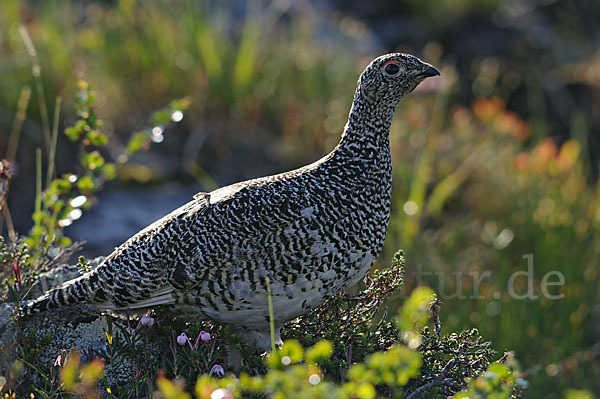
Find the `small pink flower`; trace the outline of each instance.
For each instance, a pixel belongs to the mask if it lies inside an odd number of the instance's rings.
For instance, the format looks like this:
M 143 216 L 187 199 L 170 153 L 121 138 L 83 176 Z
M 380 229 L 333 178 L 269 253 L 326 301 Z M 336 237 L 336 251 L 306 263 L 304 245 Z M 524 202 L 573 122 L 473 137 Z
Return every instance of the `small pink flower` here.
M 204 342 L 209 342 L 211 338 L 211 334 L 203 330 L 199 333 L 199 334 L 197 338 L 193 347 L 193 349 L 197 350 L 198 349 L 200 340 L 201 340 Z
M 209 342 L 211 338 L 211 334 L 210 333 L 205 331 L 201 331 L 199 335 L 201 340 L 204 342 Z
M 218 364 L 215 364 L 212 368 L 209 373 L 209 377 L 210 376 L 214 374 L 219 377 L 223 377 L 225 374 L 225 372 L 222 366 Z
M 55 360 L 53 365 L 55 366 L 59 366 L 59 367 L 61 366 L 62 356 L 60 353 Z
M 180 345 L 185 345 L 189 340 L 187 336 L 183 331 L 176 339 L 177 343 Z
M 139 329 L 141 326 L 152 327 L 155 321 L 156 320 L 148 315 L 143 315 L 140 320 L 137 327 Z

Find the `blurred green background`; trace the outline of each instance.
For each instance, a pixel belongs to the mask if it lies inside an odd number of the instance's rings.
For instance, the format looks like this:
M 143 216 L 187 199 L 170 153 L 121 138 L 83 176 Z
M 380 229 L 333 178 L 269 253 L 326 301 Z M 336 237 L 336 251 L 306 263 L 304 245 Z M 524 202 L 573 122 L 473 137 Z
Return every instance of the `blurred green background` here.
M 46 146 L 43 132 L 58 96 L 62 98 L 60 127 L 76 119 L 73 108 L 78 78 L 83 76 L 97 92 L 97 113 L 105 122 L 102 130 L 111 137 L 106 157 L 118 157 L 131 132 L 146 126 L 149 115 L 175 98 L 190 96 L 192 103 L 183 120 L 160 136 L 150 150 L 134 156 L 119 171 L 119 177 L 97 199 L 97 205 L 66 231 L 68 235 L 87 240 L 86 256 L 104 255 L 138 229 L 189 199 L 193 192 L 309 164 L 332 149 L 344 126 L 359 73 L 373 57 L 391 51 L 411 52 L 441 69 L 442 77 L 426 81 L 400 105 L 390 132 L 395 180 L 392 216 L 380 266 L 386 266 L 397 248 L 405 249 L 408 261 L 406 294 L 418 283 L 434 287 L 444 303 L 441 316 L 445 332 L 477 326 L 498 351 L 514 349 L 530 384 L 526 397 L 560 398 L 567 387 L 585 388 L 600 395 L 600 320 L 599 289 L 600 229 L 600 189 L 597 182 L 600 153 L 600 2 L 588 1 L 442 0 L 437 2 L 407 1 L 194 1 L 1 1 L 0 13 L 0 153 L 5 154 L 20 102 L 30 97 L 15 158 L 15 173 L 8 202 L 17 230 L 24 235 L 31 228 L 35 186 L 35 148 Z M 55 164 L 59 175 L 76 169 L 77 146 L 60 136 Z M 543 287 L 543 281 L 558 282 L 561 272 L 565 285 Z M 514 272 L 527 272 L 531 263 L 530 279 Z M 532 287 L 530 298 L 518 299 L 528 291 Z

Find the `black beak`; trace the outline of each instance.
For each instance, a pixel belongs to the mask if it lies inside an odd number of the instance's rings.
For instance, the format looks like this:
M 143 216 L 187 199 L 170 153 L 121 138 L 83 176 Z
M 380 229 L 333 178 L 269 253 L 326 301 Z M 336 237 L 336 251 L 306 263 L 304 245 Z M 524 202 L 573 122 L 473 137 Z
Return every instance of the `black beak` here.
M 428 65 L 425 69 L 418 74 L 419 77 L 425 78 L 429 77 L 438 76 L 440 75 L 440 71 L 436 68 L 430 65 Z

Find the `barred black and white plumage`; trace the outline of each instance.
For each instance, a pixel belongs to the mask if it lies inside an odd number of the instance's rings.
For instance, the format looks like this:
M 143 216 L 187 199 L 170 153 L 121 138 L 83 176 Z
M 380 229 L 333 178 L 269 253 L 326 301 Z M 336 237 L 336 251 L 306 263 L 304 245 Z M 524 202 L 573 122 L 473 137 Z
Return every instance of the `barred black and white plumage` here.
M 119 312 L 143 310 L 158 305 L 170 305 L 175 313 L 191 314 L 200 319 L 208 318 L 232 325 L 246 341 L 263 350 L 270 348 L 266 279 L 270 280 L 277 333 L 282 324 L 317 306 L 330 296 L 357 283 L 369 270 L 382 248 L 390 216 L 392 171 L 389 144 L 389 129 L 397 103 L 427 77 L 440 74 L 436 69 L 411 55 L 396 53 L 382 56 L 371 62 L 360 77 L 349 117 L 340 142 L 333 151 L 313 164 L 285 173 L 237 183 L 208 193 L 199 193 L 188 203 L 139 232 L 119 247 L 94 270 L 51 291 L 25 305 L 21 310 L 22 315 L 78 303 L 92 303 L 99 309 Z

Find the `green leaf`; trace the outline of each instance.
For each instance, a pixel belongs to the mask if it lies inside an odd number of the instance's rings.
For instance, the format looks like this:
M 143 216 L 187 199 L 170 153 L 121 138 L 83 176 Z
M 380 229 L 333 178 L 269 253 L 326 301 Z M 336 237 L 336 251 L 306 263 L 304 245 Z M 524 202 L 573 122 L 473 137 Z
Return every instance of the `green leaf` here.
M 190 399 L 191 395 L 185 391 L 184 387 L 181 383 L 177 382 L 170 381 L 163 377 L 159 377 L 156 382 L 158 389 L 162 395 L 160 396 L 166 399 Z
M 85 257 L 81 256 L 79 256 L 78 259 L 77 268 L 80 274 L 84 274 L 90 271 L 90 266 L 89 262 L 86 261 Z
M 467 389 L 454 396 L 457 398 L 482 399 L 486 398 L 503 399 L 509 399 L 513 397 L 511 393 L 516 384 L 524 386 L 526 382 L 522 380 L 518 382 L 514 379 L 513 372 L 518 371 L 516 362 L 510 362 L 507 364 L 493 363 L 488 367 L 487 371 L 475 379 L 470 381 Z
M 78 120 L 74 125 L 66 128 L 64 132 L 71 141 L 75 141 L 78 140 L 81 135 L 84 131 L 85 127 L 87 126 L 87 122 L 84 120 Z
M 102 166 L 105 164 L 105 161 L 101 154 L 97 151 L 93 151 L 93 152 L 83 155 L 81 162 L 83 166 L 86 170 L 93 171 L 103 167 Z
M 361 399 L 370 399 L 375 397 L 376 393 L 375 389 L 373 385 L 367 382 L 362 382 L 357 386 L 353 392 L 353 394 L 357 397 Z
M 429 319 L 429 309 L 431 304 L 435 298 L 434 292 L 429 287 L 416 287 L 413 291 L 408 299 L 404 303 L 398 318 L 396 322 L 400 330 L 405 331 L 420 331 L 427 323 Z
M 146 132 L 141 131 L 133 134 L 129 141 L 127 145 L 127 151 L 126 149 L 128 155 L 132 155 L 138 152 L 143 149 L 148 149 L 150 142 L 150 138 Z
M 265 390 L 264 385 L 265 385 L 263 377 L 253 377 L 248 375 L 247 373 L 243 372 L 239 378 L 241 388 L 253 392 L 261 392 Z M 197 394 L 198 398 L 201 395 Z M 198 389 L 196 391 L 198 394 Z M 200 381 L 200 378 L 197 380 Z
M 304 350 L 297 340 L 289 340 L 284 343 L 281 349 L 277 349 L 273 352 L 269 353 L 269 355 L 266 359 L 266 362 L 269 367 L 273 369 L 280 369 L 286 366 L 297 363 L 303 360 L 304 356 Z
M 72 244 L 72 240 L 68 237 L 62 236 L 57 239 L 57 245 L 61 246 L 62 247 L 70 246 Z
M 68 193 L 71 189 L 71 183 L 66 179 L 62 179 L 58 178 L 53 180 L 47 190 L 47 194 L 53 195 L 64 194 Z
M 95 103 L 96 95 L 94 91 L 88 90 L 88 93 L 86 105 L 91 108 L 94 104 Z
M 165 125 L 169 123 L 170 121 L 171 116 L 171 112 L 168 110 L 164 109 L 156 111 L 152 115 L 152 123 L 155 125 Z
M 87 133 L 86 137 L 90 142 L 93 145 L 99 146 L 103 146 L 107 144 L 108 140 L 107 136 L 102 133 L 98 130 L 94 129 L 95 130 L 91 130 Z
M 488 372 L 492 373 L 499 377 L 499 378 L 503 379 L 507 378 L 510 374 L 510 371 L 508 367 L 502 364 L 498 363 L 492 363 L 488 368 Z
M 377 352 L 369 356 L 366 360 L 366 364 L 370 369 L 375 371 L 376 379 L 372 383 L 377 384 L 384 383 L 390 385 L 405 386 L 409 379 L 418 375 L 422 360 L 419 353 L 404 346 L 395 346 L 384 352 Z
M 321 340 L 315 344 L 312 348 L 307 351 L 306 358 L 307 363 L 311 364 L 315 364 L 319 362 L 330 358 L 333 352 L 333 346 L 331 342 L 326 340 Z
M 567 399 L 593 399 L 594 397 L 592 393 L 586 390 L 571 389 L 567 389 L 564 393 L 564 398 Z
M 78 180 L 77 185 L 80 190 L 85 193 L 90 193 L 94 190 L 95 186 L 95 183 L 91 176 L 87 175 L 83 176 Z
M 61 199 L 57 200 L 52 204 L 51 205 L 50 209 L 52 209 L 54 214 L 58 214 L 65 204 L 64 200 L 59 200 Z M 69 210 L 70 212 L 70 209 Z
M 101 173 L 107 180 L 111 180 L 113 179 L 117 176 L 117 172 L 116 167 L 113 163 L 108 163 L 103 166 Z
M 289 340 L 284 343 L 282 347 L 278 352 L 281 359 L 287 356 L 290 360 L 292 362 L 287 364 L 294 364 L 300 362 L 304 359 L 304 349 L 297 340 Z
M 44 218 L 45 214 L 43 211 L 38 211 L 40 212 L 35 212 L 32 214 L 32 218 L 35 223 L 37 224 L 41 224 Z
M 183 112 L 187 110 L 188 110 L 189 107 L 191 103 L 191 98 L 189 97 L 184 97 L 184 98 L 173 100 L 169 105 L 169 106 L 172 112 L 173 111 L 178 110 Z
M 368 382 L 374 384 L 378 381 L 377 375 L 375 371 L 369 368 L 365 364 L 359 363 L 352 366 L 349 371 L 348 376 L 351 380 L 356 381 L 363 381 Z

